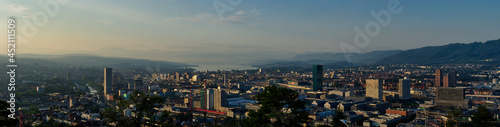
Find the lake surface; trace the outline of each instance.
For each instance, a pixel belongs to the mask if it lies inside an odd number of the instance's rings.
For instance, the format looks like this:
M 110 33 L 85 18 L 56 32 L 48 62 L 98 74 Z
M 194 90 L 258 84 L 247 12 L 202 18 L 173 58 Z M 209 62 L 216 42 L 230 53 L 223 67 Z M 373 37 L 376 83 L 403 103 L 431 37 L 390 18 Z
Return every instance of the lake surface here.
M 208 70 L 211 71 L 224 70 L 228 71 L 233 70 L 242 70 L 259 69 L 254 67 L 246 65 L 240 65 L 224 64 L 216 64 L 212 65 L 200 65 L 197 67 L 190 67 L 196 69 L 196 71 L 204 71 Z

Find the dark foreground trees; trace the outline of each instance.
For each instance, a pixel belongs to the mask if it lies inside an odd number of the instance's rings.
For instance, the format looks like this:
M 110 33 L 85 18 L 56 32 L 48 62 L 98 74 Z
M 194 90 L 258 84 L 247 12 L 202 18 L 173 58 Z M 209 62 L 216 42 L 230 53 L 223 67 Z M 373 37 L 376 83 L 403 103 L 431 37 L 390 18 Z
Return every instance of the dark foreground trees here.
M 340 120 L 347 118 L 346 117 L 343 112 L 339 110 L 335 110 L 335 116 L 333 117 L 332 124 L 333 127 L 347 127 L 345 123 Z
M 9 127 L 18 125 L 19 122 L 17 118 L 15 119 L 11 119 L 7 116 L 12 113 L 8 110 L 6 109 L 10 107 L 9 105 L 10 104 L 6 102 L 8 101 L 0 100 L 0 121 L 1 125 Z
M 248 118 L 244 119 L 242 125 L 247 126 L 272 126 L 279 127 L 283 126 L 287 127 L 302 126 L 310 121 L 309 112 L 305 110 L 305 106 L 306 102 L 298 99 L 299 94 L 292 90 L 287 88 L 274 86 L 269 86 L 261 93 L 256 95 L 254 98 L 260 105 L 261 103 L 261 108 L 257 111 L 251 110 L 248 115 Z
M 495 125 L 492 122 L 494 119 L 490 112 L 486 107 L 481 105 L 477 110 L 478 111 L 474 112 L 472 118 L 471 116 L 473 126 L 478 127 L 489 127 Z
M 165 112 L 158 112 L 153 108 L 159 108 L 164 101 L 164 99 L 158 96 L 152 96 L 142 93 L 134 91 L 132 95 L 131 95 L 129 99 L 125 99 L 120 97 L 115 97 L 117 105 L 113 107 L 107 108 L 103 113 L 104 118 L 106 118 L 108 122 L 114 122 L 118 126 L 153 126 L 172 125 L 173 120 L 169 117 L 171 113 Z M 124 114 L 124 110 L 130 110 L 132 115 L 128 115 Z M 133 107 L 130 106 L 133 105 Z

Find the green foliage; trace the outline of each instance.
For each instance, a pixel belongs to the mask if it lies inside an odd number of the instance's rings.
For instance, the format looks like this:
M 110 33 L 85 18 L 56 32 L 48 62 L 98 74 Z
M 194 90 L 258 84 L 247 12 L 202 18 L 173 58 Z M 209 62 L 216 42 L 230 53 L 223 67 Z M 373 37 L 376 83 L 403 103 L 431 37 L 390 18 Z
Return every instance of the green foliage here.
M 46 122 L 45 122 L 41 125 L 34 126 L 37 127 L 71 127 L 70 125 L 63 123 L 59 123 L 52 119 L 50 119 Z
M 10 119 L 9 120 L 8 115 L 12 113 L 8 110 L 6 109 L 10 107 L 9 105 L 10 104 L 6 102 L 8 101 L 0 100 L 0 121 L 1 125 L 8 127 L 10 127 L 18 125 L 18 123 L 19 123 L 17 119 Z
M 333 127 L 346 127 L 345 123 L 342 122 L 341 119 L 345 119 L 346 117 L 343 113 L 342 111 L 338 110 L 336 110 L 335 113 L 335 115 L 332 121 L 332 123 L 331 123 Z
M 494 119 L 491 114 L 491 113 L 486 107 L 481 105 L 477 110 L 478 111 L 474 112 L 472 117 L 471 117 L 473 125 L 476 127 L 484 127 L 493 126 L 493 123 L 491 121 L 495 120 Z
M 299 94 L 292 90 L 284 87 L 278 87 L 273 85 L 268 87 L 261 93 L 256 95 L 254 98 L 256 100 L 263 106 L 257 111 L 250 110 L 247 118 L 243 120 L 245 126 L 301 126 L 305 123 L 309 122 L 309 112 L 304 110 L 306 102 L 298 99 Z
M 179 119 L 181 122 L 188 122 L 192 121 L 192 120 L 194 117 L 192 113 L 193 112 L 189 112 L 185 113 L 180 113 L 175 115 L 175 118 Z
M 47 87 L 46 85 L 45 92 L 48 93 L 61 93 L 62 95 L 66 95 L 70 94 L 73 88 L 71 87 L 73 86 L 67 85 L 48 85 Z
M 156 118 L 157 111 L 154 110 L 154 108 L 159 108 L 160 104 L 164 102 L 164 99 L 158 96 L 151 96 L 140 92 L 134 91 L 130 98 L 131 99 L 126 100 L 120 97 L 115 97 L 117 105 L 109 108 L 106 108 L 102 115 L 107 118 L 108 122 L 115 122 L 117 126 L 139 126 L 143 125 L 152 126 L 156 126 L 155 124 L 161 123 L 161 121 L 158 121 Z M 132 111 L 136 116 L 125 116 L 124 111 L 126 109 L 131 109 L 129 105 L 134 105 L 136 109 Z M 147 123 L 145 118 L 150 118 L 150 121 Z

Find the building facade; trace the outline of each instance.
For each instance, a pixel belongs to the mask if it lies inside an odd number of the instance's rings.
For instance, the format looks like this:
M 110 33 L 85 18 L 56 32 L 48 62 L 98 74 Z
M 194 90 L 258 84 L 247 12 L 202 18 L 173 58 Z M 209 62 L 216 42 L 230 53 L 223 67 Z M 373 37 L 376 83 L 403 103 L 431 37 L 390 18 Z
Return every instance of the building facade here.
M 374 99 L 383 100 L 383 81 L 380 79 L 366 79 L 366 97 L 370 97 Z
M 323 79 L 323 65 L 313 65 L 313 74 L 312 72 L 313 78 L 313 91 L 318 91 L 322 89 Z
M 104 68 L 104 94 L 106 95 L 111 92 L 112 88 L 111 88 L 113 83 L 112 80 L 112 68 Z
M 410 91 L 411 93 L 410 87 L 411 89 L 411 83 L 409 79 L 407 78 L 409 77 L 404 77 L 404 79 L 399 79 L 399 93 L 400 99 L 407 99 L 411 98 L 411 96 Z
M 436 69 L 435 74 L 435 86 L 437 87 L 441 87 L 442 85 L 442 73 L 440 69 Z

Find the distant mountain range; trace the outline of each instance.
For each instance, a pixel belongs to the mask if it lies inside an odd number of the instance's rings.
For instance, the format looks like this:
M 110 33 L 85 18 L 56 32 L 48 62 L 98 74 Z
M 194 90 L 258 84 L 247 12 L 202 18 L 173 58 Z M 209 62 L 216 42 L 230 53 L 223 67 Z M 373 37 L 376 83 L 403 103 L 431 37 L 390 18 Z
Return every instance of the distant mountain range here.
M 340 67 L 366 65 L 410 64 L 428 65 L 439 64 L 445 64 L 466 63 L 477 64 L 500 65 L 500 39 L 483 42 L 475 42 L 466 44 L 462 43 L 457 43 L 440 46 L 431 46 L 407 50 L 393 50 L 375 51 L 364 53 L 333 53 L 329 52 L 317 53 L 307 53 L 296 55 L 288 59 L 274 60 L 264 60 L 268 62 L 249 64 L 248 65 L 264 68 L 264 67 L 308 66 L 315 64 L 321 64 L 332 67 Z M 98 67 L 131 68 L 129 67 L 149 67 L 154 68 L 159 67 L 165 69 L 172 69 L 184 67 L 193 67 L 198 65 L 193 65 L 182 63 L 141 59 L 113 57 L 102 57 L 93 55 L 81 54 L 55 55 L 44 55 L 22 54 L 17 54 L 16 59 L 18 64 L 36 64 L 56 67 L 59 66 L 68 66 L 73 65 L 77 66 Z M 0 55 L 0 60 L 6 60 L 1 64 L 6 64 L 8 59 L 7 55 Z M 350 57 L 351 61 L 346 60 Z
M 269 62 L 271 63 L 257 65 L 258 67 L 275 66 L 279 65 L 286 66 L 309 66 L 315 64 L 322 64 L 326 66 L 330 65 L 343 66 L 375 65 L 402 64 L 418 64 L 422 65 L 443 64 L 466 63 L 476 63 L 492 65 L 500 65 L 500 39 L 498 40 L 493 40 L 485 42 L 475 42 L 467 44 L 461 43 L 457 43 L 440 46 L 431 46 L 407 50 L 393 50 L 375 51 L 364 53 L 332 53 L 328 52 L 322 53 L 308 53 L 297 55 L 287 60 L 275 61 Z M 346 57 L 347 56 L 351 59 L 348 63 Z
M 331 63 L 338 62 L 347 61 L 346 57 L 348 57 L 352 60 L 350 62 L 354 64 L 361 65 L 368 65 L 373 64 L 379 61 L 380 60 L 398 53 L 403 51 L 401 50 L 386 50 L 384 51 L 374 51 L 366 53 L 312 53 L 297 55 L 291 58 L 290 61 L 308 61 L 310 62 L 319 64 L 320 63 Z
M 75 66 L 98 67 L 112 67 L 116 68 L 139 67 L 148 67 L 154 68 L 159 67 L 165 69 L 173 69 L 183 67 L 192 67 L 197 65 L 191 65 L 183 63 L 172 62 L 164 61 L 160 61 L 141 59 L 128 58 L 112 57 L 102 57 L 93 55 L 81 54 L 56 55 L 45 55 L 23 54 L 19 54 L 15 56 L 16 58 L 16 63 L 20 64 L 31 65 L 35 64 L 49 66 L 69 66 L 73 65 Z M 5 55 L 1 55 L 0 59 L 7 61 L 8 57 Z
M 383 59 L 377 62 L 376 65 L 399 64 L 418 64 L 422 65 L 441 64 L 467 63 L 474 63 L 494 65 L 500 65 L 500 39 L 496 40 L 492 40 L 485 42 L 475 42 L 467 44 L 459 43 L 450 44 L 442 46 L 432 46 L 414 49 L 409 50 L 401 52 Z
M 297 55 L 289 59 L 278 61 L 273 61 L 269 63 L 254 65 L 258 67 L 275 66 L 279 65 L 282 66 L 307 66 L 315 64 L 321 64 L 326 66 L 337 67 L 353 66 L 360 65 L 372 65 L 380 60 L 403 51 L 401 50 L 387 50 L 383 51 L 376 51 L 364 53 L 332 53 L 328 52 L 324 53 L 308 53 Z M 347 58 L 352 60 L 348 62 Z

